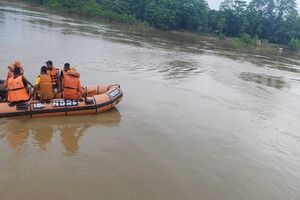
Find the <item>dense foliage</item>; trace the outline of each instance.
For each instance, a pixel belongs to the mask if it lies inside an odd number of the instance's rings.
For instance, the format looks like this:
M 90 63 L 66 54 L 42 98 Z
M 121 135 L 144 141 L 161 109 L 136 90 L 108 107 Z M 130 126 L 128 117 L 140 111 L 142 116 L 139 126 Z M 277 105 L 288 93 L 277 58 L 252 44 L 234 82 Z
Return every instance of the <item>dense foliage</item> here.
M 296 5 L 295 0 L 253 0 L 247 5 L 246 1 L 240 0 L 226 0 L 221 3 L 219 11 L 211 10 L 209 16 L 209 26 L 213 30 L 218 30 L 227 36 L 240 38 L 248 44 L 252 44 L 254 42 L 250 42 L 249 38 L 244 38 L 249 36 L 253 38 L 256 37 L 267 40 L 273 43 L 280 44 L 288 44 L 295 49 L 300 37 L 300 19 L 296 9 Z
M 243 0 L 224 0 L 220 5 L 220 10 L 210 10 L 206 0 L 114 0 L 24 0 L 22 1 L 37 5 L 43 5 L 51 8 L 56 9 L 93 16 L 100 16 L 112 19 L 134 22 L 143 22 L 155 27 L 166 30 L 171 29 L 176 30 L 177 29 L 199 32 L 205 32 L 219 35 L 221 39 L 226 36 L 233 37 L 239 37 L 248 44 L 254 44 L 250 39 L 257 38 L 264 39 L 277 44 L 288 44 L 295 49 L 299 49 L 300 27 L 300 20 L 298 12 L 296 10 L 296 4 L 295 0 L 253 0 L 249 3 Z

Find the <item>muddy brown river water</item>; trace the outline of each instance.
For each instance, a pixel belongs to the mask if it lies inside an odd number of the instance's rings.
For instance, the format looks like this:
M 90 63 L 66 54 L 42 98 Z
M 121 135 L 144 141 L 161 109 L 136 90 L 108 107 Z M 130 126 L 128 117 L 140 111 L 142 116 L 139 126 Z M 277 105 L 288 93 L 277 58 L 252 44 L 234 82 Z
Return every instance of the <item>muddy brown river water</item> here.
M 18 60 L 23 64 L 26 76 L 32 83 L 47 60 L 52 60 L 56 67 L 62 68 L 67 61 L 81 73 L 81 81 L 83 85 L 92 85 L 116 83 L 120 84 L 124 94 L 123 100 L 115 109 L 98 115 L 15 119 L 0 119 L 0 200 L 31 199 L 47 200 L 54 199 L 83 199 L 192 200 L 198 199 L 209 200 L 296 200 L 300 199 L 300 102 L 300 67 L 299 54 L 286 51 L 249 48 L 239 49 L 225 42 L 186 33 L 168 32 L 145 27 L 118 23 L 111 23 L 89 19 L 60 15 L 53 13 L 12 6 L 0 3 L 0 74 L 2 79 L 6 78 L 8 64 Z

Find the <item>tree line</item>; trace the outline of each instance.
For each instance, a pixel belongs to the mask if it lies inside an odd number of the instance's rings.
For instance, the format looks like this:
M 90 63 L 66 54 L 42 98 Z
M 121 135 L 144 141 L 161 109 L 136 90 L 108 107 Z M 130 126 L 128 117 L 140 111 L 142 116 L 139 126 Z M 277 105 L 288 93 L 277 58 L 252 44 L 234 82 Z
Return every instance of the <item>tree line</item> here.
M 185 30 L 200 33 L 218 34 L 221 39 L 226 36 L 231 37 L 243 38 L 242 42 L 251 44 L 256 39 L 263 39 L 272 43 L 289 45 L 294 49 L 300 49 L 299 39 L 300 37 L 300 18 L 296 8 L 297 8 L 295 0 L 253 0 L 248 3 L 242 0 L 224 0 L 220 5 L 219 10 L 211 10 L 205 0 L 22 0 L 25 2 L 33 4 L 46 6 L 50 8 L 92 16 L 98 16 L 110 19 L 141 23 L 145 23 L 160 29 L 169 30 Z

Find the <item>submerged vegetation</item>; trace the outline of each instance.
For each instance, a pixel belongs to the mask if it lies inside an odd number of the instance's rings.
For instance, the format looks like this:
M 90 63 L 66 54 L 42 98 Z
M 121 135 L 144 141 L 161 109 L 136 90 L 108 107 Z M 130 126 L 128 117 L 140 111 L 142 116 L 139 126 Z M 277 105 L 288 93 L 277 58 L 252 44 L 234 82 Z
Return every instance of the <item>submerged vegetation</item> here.
M 114 20 L 119 20 L 137 23 L 145 23 L 160 29 L 169 30 L 181 30 L 218 35 L 220 39 L 225 39 L 225 37 L 234 37 L 237 44 L 255 45 L 258 40 L 262 40 L 281 45 L 289 45 L 291 49 L 296 50 L 300 48 L 299 42 L 300 36 L 300 18 L 296 8 L 296 4 L 295 0 L 253 0 L 248 3 L 242 0 L 224 0 L 220 5 L 220 10 L 211 10 L 205 0 L 22 0 L 25 2 L 35 5 L 40 5 L 59 10 L 91 16 L 102 17 Z

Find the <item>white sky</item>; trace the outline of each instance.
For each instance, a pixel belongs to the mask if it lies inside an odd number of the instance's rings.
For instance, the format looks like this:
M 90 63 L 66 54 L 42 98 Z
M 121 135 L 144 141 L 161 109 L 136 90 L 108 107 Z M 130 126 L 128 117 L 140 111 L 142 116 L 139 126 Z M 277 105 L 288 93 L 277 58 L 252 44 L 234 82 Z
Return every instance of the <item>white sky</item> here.
M 225 0 L 206 0 L 211 10 L 212 9 L 219 10 L 219 7 L 220 3 L 224 1 Z M 300 1 L 300 0 L 296 0 L 297 6 L 299 9 Z M 248 2 L 250 2 L 250 0 L 245 0 Z

